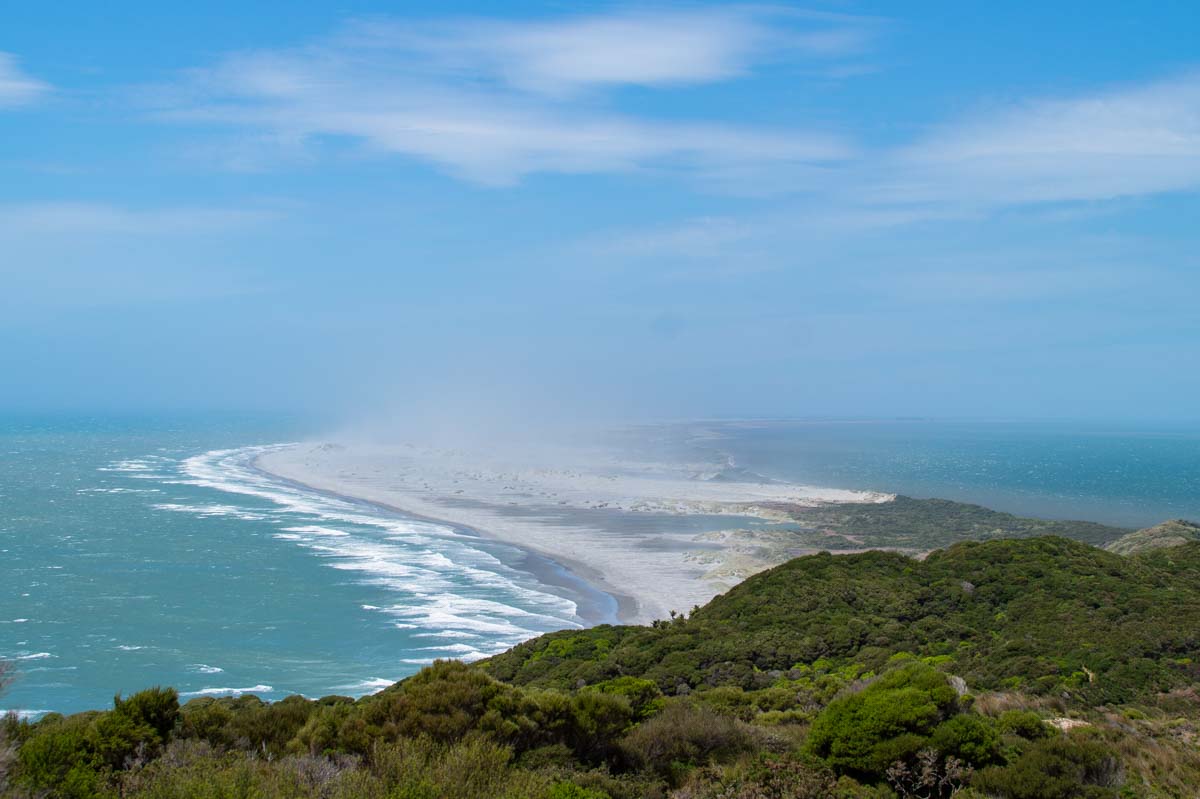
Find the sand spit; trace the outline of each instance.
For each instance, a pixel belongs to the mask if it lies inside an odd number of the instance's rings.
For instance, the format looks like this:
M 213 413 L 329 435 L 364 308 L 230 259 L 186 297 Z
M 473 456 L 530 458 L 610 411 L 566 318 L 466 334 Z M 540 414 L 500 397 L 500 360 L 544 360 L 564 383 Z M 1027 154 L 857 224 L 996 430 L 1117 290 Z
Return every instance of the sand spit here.
M 848 502 L 886 502 L 891 495 L 779 483 L 706 479 L 706 474 L 676 465 L 625 463 L 550 468 L 539 463 L 503 461 L 493 456 L 417 447 L 309 442 L 272 449 L 257 459 L 259 469 L 316 488 L 460 525 L 555 560 L 619 600 L 621 621 L 641 623 L 701 604 L 755 572 L 799 554 L 786 531 L 770 524 L 790 519 L 785 509 Z

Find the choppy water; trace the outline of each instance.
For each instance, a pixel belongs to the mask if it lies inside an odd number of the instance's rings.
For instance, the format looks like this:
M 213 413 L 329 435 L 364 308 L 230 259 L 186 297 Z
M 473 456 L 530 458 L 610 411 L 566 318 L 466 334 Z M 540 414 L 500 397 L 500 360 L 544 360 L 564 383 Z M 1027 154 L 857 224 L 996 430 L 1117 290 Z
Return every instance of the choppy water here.
M 258 472 L 250 464 L 265 442 L 285 440 L 288 431 L 269 424 L 194 419 L 0 419 L 0 656 L 14 660 L 21 674 L 0 707 L 69 711 L 108 705 L 113 695 L 161 683 L 175 685 L 186 696 L 250 691 L 269 699 L 291 694 L 361 694 L 390 683 L 438 657 L 479 658 L 540 633 L 583 624 L 575 609 L 592 589 L 522 552 L 461 530 L 303 489 Z

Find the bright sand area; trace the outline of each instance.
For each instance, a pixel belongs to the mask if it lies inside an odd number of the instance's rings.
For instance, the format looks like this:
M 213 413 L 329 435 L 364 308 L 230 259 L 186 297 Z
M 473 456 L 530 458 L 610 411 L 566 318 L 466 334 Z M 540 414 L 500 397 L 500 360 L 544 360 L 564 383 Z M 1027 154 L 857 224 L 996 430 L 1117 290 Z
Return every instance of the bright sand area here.
M 892 495 L 744 479 L 721 479 L 686 466 L 620 462 L 554 467 L 470 453 L 410 446 L 324 443 L 307 443 L 275 448 L 261 455 L 256 463 L 262 470 L 304 485 L 458 525 L 552 559 L 617 599 L 622 622 L 645 623 L 705 602 L 750 575 L 803 552 L 789 546 L 787 531 L 775 524 L 790 521 L 789 510 L 832 503 L 889 501 Z

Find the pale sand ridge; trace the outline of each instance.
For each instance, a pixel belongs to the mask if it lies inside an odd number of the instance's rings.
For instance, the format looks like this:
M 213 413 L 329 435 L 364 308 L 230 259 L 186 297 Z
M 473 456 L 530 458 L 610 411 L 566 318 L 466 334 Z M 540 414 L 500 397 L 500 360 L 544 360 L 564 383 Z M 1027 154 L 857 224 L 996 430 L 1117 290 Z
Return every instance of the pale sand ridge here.
M 688 525 L 644 524 L 640 521 L 701 514 L 783 521 L 788 517 L 780 508 L 843 502 L 884 502 L 892 495 L 768 482 L 748 482 L 690 479 L 685 469 L 657 464 L 612 463 L 601 466 L 551 468 L 527 463 L 501 462 L 490 456 L 407 446 L 316 443 L 291 445 L 266 451 L 256 462 L 263 471 L 316 488 L 460 525 L 557 561 L 619 600 L 621 621 L 642 623 L 702 604 L 753 573 L 795 554 L 779 542 L 780 531 L 710 530 L 700 533 Z

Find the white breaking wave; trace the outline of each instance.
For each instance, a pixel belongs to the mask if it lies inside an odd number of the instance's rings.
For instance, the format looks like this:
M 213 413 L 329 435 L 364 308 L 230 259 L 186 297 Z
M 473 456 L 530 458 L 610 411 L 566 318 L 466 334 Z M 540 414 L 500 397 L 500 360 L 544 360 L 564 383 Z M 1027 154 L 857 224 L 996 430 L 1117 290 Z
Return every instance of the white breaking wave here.
M 212 674 L 221 673 L 225 670 L 219 667 L 204 664 L 194 664 L 191 668 L 200 673 L 207 674 Z
M 302 533 L 320 536 L 345 537 L 350 534 L 343 531 L 331 528 L 312 525 L 307 526 L 287 527 L 282 529 L 288 532 L 297 533 Z
M 480 546 L 481 540 L 444 524 L 405 518 L 359 502 L 321 493 L 268 475 L 253 466 L 257 456 L 287 444 L 214 451 L 188 458 L 174 467 L 174 473 L 159 477 L 164 484 L 197 486 L 259 501 L 249 507 L 232 502 L 188 502 L 180 500 L 152 505 L 159 510 L 216 518 L 223 517 L 278 523 L 273 540 L 303 548 L 335 569 L 357 575 L 359 582 L 397 594 L 396 604 L 387 607 L 363 604 L 363 610 L 381 611 L 392 618 L 394 628 L 419 630 L 414 636 L 468 639 L 478 645 L 459 643 L 438 649 L 470 660 L 485 657 L 541 633 L 581 625 L 574 602 L 538 586 L 528 575 L 513 569 Z M 159 459 L 121 461 L 112 468 L 128 472 L 165 471 Z M 433 659 L 411 657 L 403 662 L 425 664 Z M 272 503 L 273 509 L 260 506 L 263 500 Z
M 335 688 L 342 690 L 347 690 L 359 693 L 365 693 L 378 691 L 390 687 L 398 681 L 397 679 L 373 678 L 356 683 L 345 685 L 335 686 Z
M 154 509 L 189 513 L 202 516 L 227 516 L 252 521 L 262 520 L 268 518 L 263 514 L 255 513 L 234 506 L 218 504 L 191 505 L 176 503 L 160 503 L 152 506 Z
M 11 715 L 15 716 L 19 719 L 29 721 L 33 721 L 53 711 L 45 710 L 13 709 L 0 709 L 0 717 Z
M 181 692 L 179 696 L 238 696 L 246 694 L 255 694 L 274 693 L 275 689 L 271 686 L 262 684 L 244 688 L 204 688 L 196 691 L 186 692 Z

